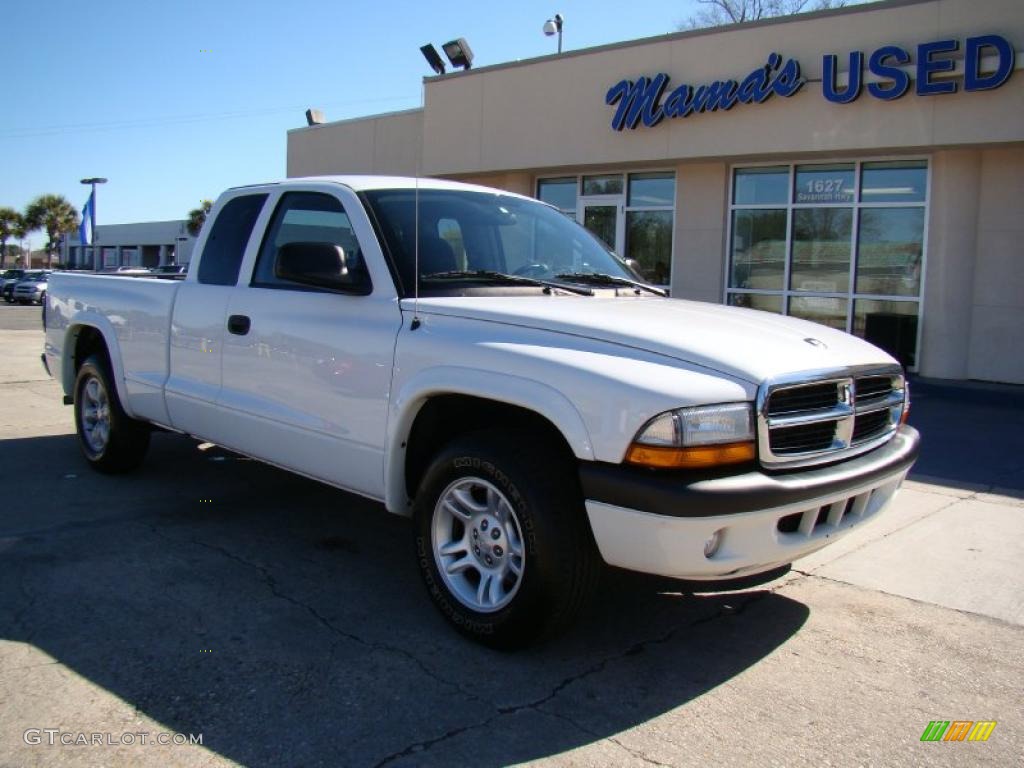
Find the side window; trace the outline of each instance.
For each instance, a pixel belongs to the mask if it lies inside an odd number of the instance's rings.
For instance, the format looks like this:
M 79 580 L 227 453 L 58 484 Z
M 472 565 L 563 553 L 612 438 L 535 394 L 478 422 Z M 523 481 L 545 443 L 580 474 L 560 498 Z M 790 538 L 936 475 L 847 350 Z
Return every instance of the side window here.
M 344 270 L 351 276 L 353 284 L 369 281 L 359 244 L 343 206 L 334 196 L 310 192 L 289 192 L 282 196 L 260 249 L 251 284 L 257 287 L 280 287 L 297 288 L 297 284 L 277 276 L 275 266 L 281 247 L 290 243 L 327 243 L 340 246 L 344 253 Z
M 227 203 L 217 216 L 201 255 L 198 279 L 200 283 L 219 285 L 236 285 L 240 267 L 248 240 L 267 196 L 262 194 L 237 197 Z

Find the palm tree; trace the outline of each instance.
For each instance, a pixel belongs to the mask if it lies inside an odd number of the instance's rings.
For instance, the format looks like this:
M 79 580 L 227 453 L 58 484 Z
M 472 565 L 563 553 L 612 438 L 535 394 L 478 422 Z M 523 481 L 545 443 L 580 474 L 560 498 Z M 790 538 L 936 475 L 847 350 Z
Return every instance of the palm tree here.
M 46 246 L 48 268 L 52 267 L 53 255 L 61 236 L 73 231 L 79 227 L 80 220 L 78 212 L 66 198 L 60 195 L 45 194 L 38 197 L 29 204 L 24 215 L 27 230 L 44 229 L 48 238 Z
M 199 207 L 189 211 L 188 216 L 187 230 L 191 236 L 197 237 L 200 232 L 208 214 L 212 208 L 213 202 L 207 199 L 202 199 Z
M 21 231 L 22 219 L 21 215 L 14 209 L 7 207 L 0 207 L 0 269 L 6 268 L 7 240 L 13 236 L 17 240 Z

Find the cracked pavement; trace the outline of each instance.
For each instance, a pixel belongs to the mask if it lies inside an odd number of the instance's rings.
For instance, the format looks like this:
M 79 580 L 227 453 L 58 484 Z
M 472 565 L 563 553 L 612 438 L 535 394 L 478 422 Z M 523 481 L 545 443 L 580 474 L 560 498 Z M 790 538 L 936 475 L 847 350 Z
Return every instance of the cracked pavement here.
M 140 473 L 115 479 L 88 472 L 71 435 L 71 414 L 37 364 L 42 334 L 30 329 L 0 331 L 0 476 L 7 491 L 0 512 L 0 766 L 85 765 L 134 766 L 494 766 L 526 763 L 550 766 L 827 765 L 1011 765 L 1024 760 L 1020 702 L 1024 671 L 1024 506 L 1016 429 L 1024 423 L 1012 389 L 966 397 L 988 432 L 978 438 L 979 473 L 941 456 L 927 460 L 928 482 L 910 482 L 889 513 L 768 584 L 735 593 L 688 596 L 677 583 L 619 572 L 606 573 L 599 603 L 568 635 L 528 652 L 503 654 L 475 646 L 452 633 L 430 605 L 416 573 L 408 524 L 369 502 L 178 436 L 159 433 Z M 31 745 L 23 737 L 29 727 L 75 733 L 202 733 L 203 745 Z M 999 724 L 984 744 L 923 744 L 918 737 L 932 719 L 992 719 Z M 924 386 L 915 413 L 926 440 L 948 421 L 948 391 Z M 8 321 L 19 308 L 0 308 L 0 329 Z M 1001 426 L 1011 444 L 992 448 Z

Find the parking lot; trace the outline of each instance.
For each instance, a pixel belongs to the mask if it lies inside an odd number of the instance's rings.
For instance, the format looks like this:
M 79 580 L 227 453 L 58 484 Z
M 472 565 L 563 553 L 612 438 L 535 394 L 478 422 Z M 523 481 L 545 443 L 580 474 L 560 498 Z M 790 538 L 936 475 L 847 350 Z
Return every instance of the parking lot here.
M 89 472 L 74 441 L 72 413 L 40 366 L 39 307 L 0 307 L 0 766 L 109 765 L 497 766 L 524 763 L 558 766 L 631 766 L 1014 765 L 1024 760 L 1024 457 L 1024 395 L 1019 387 L 918 385 L 911 419 L 922 431 L 926 452 L 889 513 L 768 584 L 739 593 L 692 596 L 672 582 L 609 572 L 598 604 L 571 633 L 540 648 L 510 655 L 486 650 L 456 636 L 430 606 L 416 572 L 408 525 L 376 504 L 176 435 L 156 434 L 146 465 L 132 476 L 106 477 Z M 987 742 L 920 742 L 932 720 L 997 721 Z M 202 744 L 149 744 L 160 733 L 202 735 Z M 64 734 L 104 734 L 103 744 L 59 744 Z

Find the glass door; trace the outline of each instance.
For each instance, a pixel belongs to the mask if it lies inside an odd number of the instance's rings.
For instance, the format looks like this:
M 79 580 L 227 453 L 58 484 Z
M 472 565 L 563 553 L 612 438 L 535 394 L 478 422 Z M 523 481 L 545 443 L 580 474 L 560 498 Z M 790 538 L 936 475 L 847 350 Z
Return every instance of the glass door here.
M 600 195 L 602 196 L 580 197 L 577 204 L 577 221 L 594 234 L 619 255 L 623 255 L 624 249 L 623 202 L 621 196 Z

